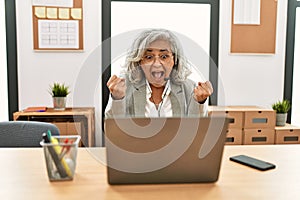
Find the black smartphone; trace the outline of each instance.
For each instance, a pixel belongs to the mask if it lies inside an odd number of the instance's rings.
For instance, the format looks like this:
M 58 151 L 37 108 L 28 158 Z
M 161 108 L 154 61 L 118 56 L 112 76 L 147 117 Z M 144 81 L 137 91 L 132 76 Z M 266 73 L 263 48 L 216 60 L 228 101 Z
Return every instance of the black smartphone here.
M 230 160 L 247 166 L 263 171 L 269 170 L 270 169 L 274 169 L 276 166 L 274 164 L 264 161 L 251 157 L 244 155 L 238 155 L 236 156 L 230 157 Z

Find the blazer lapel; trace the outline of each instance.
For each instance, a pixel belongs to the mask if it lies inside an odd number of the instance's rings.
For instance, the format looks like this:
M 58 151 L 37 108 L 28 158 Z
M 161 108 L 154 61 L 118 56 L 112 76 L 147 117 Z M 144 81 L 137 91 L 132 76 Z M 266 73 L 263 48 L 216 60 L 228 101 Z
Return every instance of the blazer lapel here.
M 135 116 L 145 116 L 146 98 L 146 86 L 145 84 L 141 84 L 143 85 L 136 86 L 134 91 L 133 94 L 134 104 L 134 108 Z
M 173 116 L 175 117 L 178 116 L 182 116 L 184 114 L 185 110 L 185 98 L 183 88 L 179 85 L 171 84 L 171 88 L 170 99 L 171 100 Z

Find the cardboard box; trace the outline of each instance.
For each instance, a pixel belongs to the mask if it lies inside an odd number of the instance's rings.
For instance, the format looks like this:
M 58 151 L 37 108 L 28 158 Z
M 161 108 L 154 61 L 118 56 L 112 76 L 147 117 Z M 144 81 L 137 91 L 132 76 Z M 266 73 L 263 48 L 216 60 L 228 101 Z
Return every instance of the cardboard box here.
M 243 141 L 242 134 L 242 129 L 228 129 L 227 131 L 226 140 L 225 144 L 228 145 L 241 145 Z
M 228 106 L 224 107 L 220 106 L 209 106 L 208 111 L 208 115 L 211 116 L 221 116 L 231 118 L 230 122 L 228 126 L 228 129 L 238 128 L 241 129 L 243 128 L 244 114 L 243 110 L 239 109 L 240 107 L 237 108 Z
M 82 129 L 81 124 L 80 122 L 70 122 L 68 123 L 67 124 L 67 131 L 68 135 L 81 135 L 81 127 Z
M 83 124 L 80 122 L 53 122 L 58 128 L 60 131 L 60 135 L 80 135 L 82 137 L 82 128 Z M 79 143 L 79 146 L 81 147 L 83 146 L 82 139 Z
M 275 129 L 244 129 L 243 132 L 243 144 L 248 145 L 267 144 L 274 144 L 275 142 Z
M 81 135 L 81 123 L 79 122 L 56 122 L 52 123 L 54 124 L 59 128 L 61 136 L 62 135 Z
M 245 108 L 244 123 L 244 129 L 273 129 L 275 128 L 276 120 L 276 113 L 273 109 L 261 108 L 258 107 L 254 108 Z
M 67 127 L 66 122 L 53 122 L 53 124 L 57 126 L 60 132 L 60 135 L 67 135 Z
M 274 110 L 270 108 L 264 108 L 256 106 L 209 106 L 208 108 L 209 116 L 224 116 L 224 115 L 230 118 L 232 118 L 232 123 L 229 124 L 229 128 L 260 128 L 273 129 L 275 128 L 276 120 L 276 114 Z
M 286 126 L 275 127 L 275 144 L 299 144 L 300 142 L 300 127 L 295 126 L 288 124 L 284 125 Z

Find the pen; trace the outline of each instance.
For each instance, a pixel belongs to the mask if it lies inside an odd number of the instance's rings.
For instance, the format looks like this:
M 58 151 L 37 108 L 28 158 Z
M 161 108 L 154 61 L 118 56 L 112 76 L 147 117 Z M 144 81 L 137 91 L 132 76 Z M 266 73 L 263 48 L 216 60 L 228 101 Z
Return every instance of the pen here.
M 66 138 L 64 142 L 64 144 L 68 144 L 68 138 Z M 63 152 L 66 148 L 66 146 L 63 146 L 61 152 L 62 154 Z
M 50 139 L 52 136 L 51 131 L 49 129 L 47 132 L 47 137 L 49 141 L 50 144 Z
M 63 146 L 60 154 L 59 157 L 61 160 L 70 150 L 71 146 L 69 145 L 68 144 L 68 138 L 66 138 L 64 142 L 65 145 Z M 69 143 L 71 144 L 74 142 L 72 141 Z
M 69 176 L 68 175 L 66 171 L 60 161 L 57 154 L 56 153 L 54 148 L 52 147 L 54 146 L 47 146 L 47 148 L 51 156 L 53 161 L 60 176 L 64 178 L 65 177 Z M 50 135 L 47 133 L 43 133 L 43 138 L 45 143 L 50 143 L 50 138 L 48 136 Z M 49 132 L 50 134 L 51 136 L 51 132 Z
M 57 139 L 51 136 L 51 132 L 52 131 L 48 130 L 47 135 L 50 135 L 50 141 L 52 145 L 53 143 L 53 148 L 55 152 L 57 158 L 60 162 L 60 163 L 67 174 L 67 176 L 72 177 L 72 172 L 64 158 L 63 157 L 60 161 L 59 157 L 61 150 L 61 146 L 60 148 L 59 143 Z

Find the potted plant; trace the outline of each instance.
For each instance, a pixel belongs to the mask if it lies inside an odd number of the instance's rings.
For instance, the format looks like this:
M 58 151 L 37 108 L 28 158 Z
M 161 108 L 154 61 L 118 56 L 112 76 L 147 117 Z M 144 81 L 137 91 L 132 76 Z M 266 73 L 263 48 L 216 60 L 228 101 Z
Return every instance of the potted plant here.
M 276 126 L 285 126 L 287 118 L 287 114 L 291 106 L 290 102 L 289 101 L 285 99 L 286 100 L 280 101 L 275 102 L 277 103 L 272 104 L 272 109 L 276 111 Z
M 53 106 L 55 110 L 65 110 L 66 104 L 66 98 L 67 96 L 70 92 L 69 87 L 64 84 L 61 84 L 56 82 L 51 85 L 50 86 L 50 90 L 49 92 L 53 98 Z

